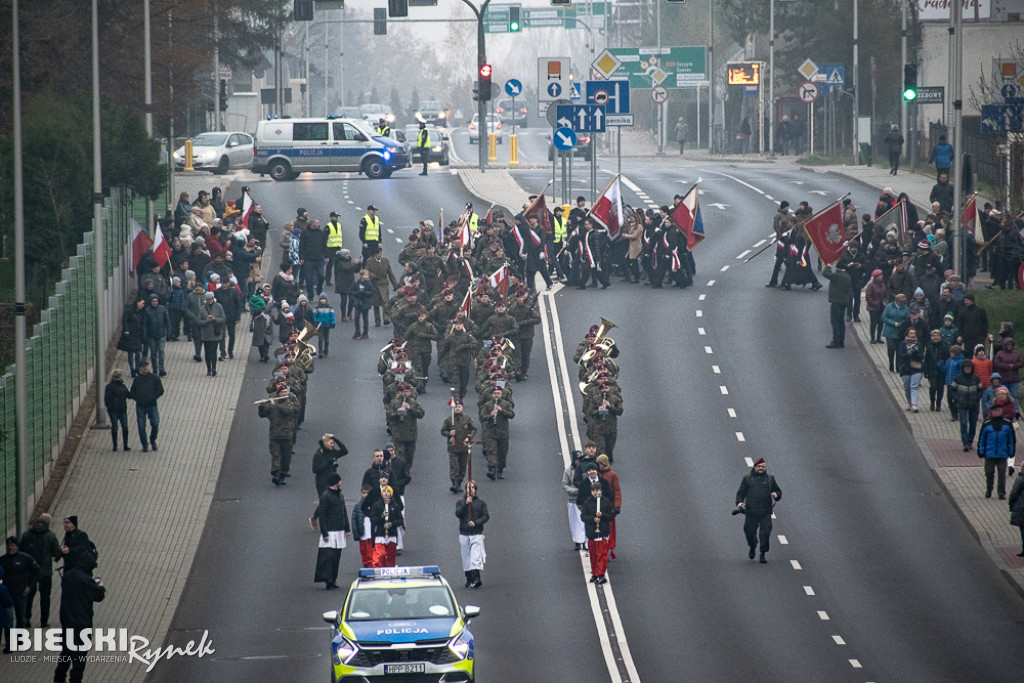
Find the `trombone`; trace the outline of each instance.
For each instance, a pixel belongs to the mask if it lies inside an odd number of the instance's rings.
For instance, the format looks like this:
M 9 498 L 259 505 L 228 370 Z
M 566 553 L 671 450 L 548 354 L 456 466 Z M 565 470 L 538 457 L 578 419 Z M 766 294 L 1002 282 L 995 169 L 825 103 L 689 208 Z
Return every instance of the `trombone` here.
M 296 360 L 298 361 L 300 356 L 305 356 L 306 361 L 312 361 L 317 352 L 316 347 L 306 341 L 318 334 L 319 324 L 314 326 L 306 320 L 304 327 L 297 336 L 296 343 L 300 350 L 296 353 Z

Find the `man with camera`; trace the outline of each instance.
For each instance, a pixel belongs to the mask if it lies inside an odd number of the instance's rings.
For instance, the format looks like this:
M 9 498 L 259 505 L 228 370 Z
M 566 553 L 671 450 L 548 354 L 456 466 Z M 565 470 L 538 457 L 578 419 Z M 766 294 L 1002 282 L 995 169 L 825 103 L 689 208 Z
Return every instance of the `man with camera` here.
M 767 466 L 764 458 L 759 458 L 755 463 L 750 473 L 744 476 L 736 494 L 736 509 L 732 514 L 745 514 L 746 518 L 743 527 L 749 549 L 748 558 L 754 559 L 759 543 L 760 551 L 759 563 L 767 563 L 766 555 L 770 547 L 771 519 L 773 506 L 777 500 L 781 499 L 781 491 L 773 476 L 767 474 Z

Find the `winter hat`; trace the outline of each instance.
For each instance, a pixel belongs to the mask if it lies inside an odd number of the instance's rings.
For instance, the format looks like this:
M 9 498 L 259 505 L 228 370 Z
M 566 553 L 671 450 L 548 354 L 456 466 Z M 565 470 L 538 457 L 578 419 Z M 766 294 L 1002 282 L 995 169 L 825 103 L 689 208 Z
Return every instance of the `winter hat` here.
M 337 472 L 333 472 L 329 474 L 326 481 L 328 486 L 333 486 L 341 482 L 342 478 Z
M 915 296 L 920 295 L 924 296 L 924 292 L 922 288 L 918 287 L 915 290 L 914 294 Z
M 998 372 L 992 372 L 990 376 L 990 380 L 999 379 L 1001 382 L 1001 374 Z
M 390 470 L 387 468 L 382 468 L 379 473 L 379 478 L 383 479 L 387 479 L 390 480 Z
M 295 236 L 300 236 L 302 232 L 300 228 L 297 227 L 293 228 L 292 233 Z
M 611 468 L 608 456 L 605 454 L 600 454 L 596 459 L 598 466 L 599 470 L 603 471 Z
M 962 368 L 969 368 L 973 370 L 973 368 L 974 364 L 972 360 L 968 359 L 969 360 L 964 360 L 962 364 Z
M 207 301 L 214 300 L 215 296 L 214 292 L 207 291 L 204 295 L 204 299 Z
M 766 462 L 763 457 L 761 457 L 753 463 L 755 467 L 760 464 L 766 464 Z
M 917 248 L 924 250 L 929 250 L 932 244 L 926 239 L 921 241 L 917 244 Z
M 936 236 L 932 233 L 928 233 L 927 235 L 926 233 L 926 238 L 931 245 L 934 245 L 936 240 Z
M 589 462 L 586 466 L 586 471 L 597 470 L 599 469 L 598 463 L 594 462 Z
M 950 312 L 946 313 L 944 317 L 944 321 L 948 319 L 951 323 L 955 321 L 955 316 Z
M 211 282 L 219 282 L 221 278 L 220 274 L 215 273 L 211 273 L 209 278 Z
M 318 302 L 321 301 L 327 301 L 327 295 L 324 293 L 320 293 L 317 298 Z
M 173 276 L 175 277 L 172 277 L 172 285 L 180 285 L 181 283 L 181 278 L 177 276 Z
M 196 274 L 193 270 L 186 270 L 185 272 L 185 276 L 186 280 L 190 280 L 195 278 Z
M 970 292 L 969 292 L 964 295 L 964 299 L 967 300 L 974 302 L 976 301 L 976 297 L 974 293 Z
M 308 304 L 308 299 L 306 295 L 301 293 L 298 297 L 297 301 L 298 303 L 307 302 Z
M 880 269 L 876 269 L 872 271 L 871 276 L 874 277 L 881 275 L 883 275 L 883 271 Z
M 77 515 L 70 515 L 66 517 L 65 516 L 65 520 L 69 522 L 77 529 L 78 525 L 78 519 Z

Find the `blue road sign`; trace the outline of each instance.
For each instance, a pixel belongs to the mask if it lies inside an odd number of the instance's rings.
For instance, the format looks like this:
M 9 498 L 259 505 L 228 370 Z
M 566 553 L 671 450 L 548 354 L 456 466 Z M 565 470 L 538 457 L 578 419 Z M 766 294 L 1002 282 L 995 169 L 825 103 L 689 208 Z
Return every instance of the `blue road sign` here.
M 579 83 L 575 82 L 570 82 L 570 100 L 580 100 L 581 98 L 580 87 Z
M 511 97 L 519 97 L 523 91 L 523 84 L 518 80 L 513 78 L 506 81 L 504 88 L 507 94 Z
M 1017 89 L 1016 85 L 1012 84 L 1004 84 L 1001 89 L 1001 93 L 1003 98 L 1008 101 L 1016 98 L 1017 94 Z
M 586 103 L 604 106 L 606 115 L 630 114 L 630 92 L 628 79 L 617 79 L 605 81 L 586 81 Z
M 562 85 L 558 82 L 550 82 L 546 87 L 546 91 L 549 96 L 555 98 L 560 96 L 562 92 Z
M 606 129 L 606 122 L 605 107 L 591 104 L 585 105 L 558 105 L 556 112 L 556 122 L 558 126 L 570 127 L 578 133 L 603 133 Z
M 1003 134 L 1010 133 L 1024 133 L 1024 104 L 990 104 L 981 106 L 981 133 L 988 133 Z
M 575 145 L 577 141 L 577 136 L 575 132 L 572 128 L 563 126 L 559 128 L 554 132 L 553 143 L 556 149 L 560 151 L 566 151 L 572 149 Z
M 826 63 L 818 65 L 818 72 L 825 75 L 825 79 L 817 83 L 822 94 L 828 94 L 834 86 L 841 88 L 845 83 L 845 69 L 844 64 L 838 63 Z

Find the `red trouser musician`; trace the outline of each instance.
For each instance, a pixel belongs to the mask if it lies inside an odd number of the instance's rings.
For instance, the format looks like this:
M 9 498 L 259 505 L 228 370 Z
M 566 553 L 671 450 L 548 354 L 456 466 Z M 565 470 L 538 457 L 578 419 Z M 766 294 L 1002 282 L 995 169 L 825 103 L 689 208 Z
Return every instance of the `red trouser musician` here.
M 370 515 L 372 524 L 374 546 L 372 563 L 372 567 L 395 567 L 399 527 L 404 523 L 401 504 L 393 499 L 393 489 L 389 486 L 385 486 L 381 491 L 382 498 L 373 504 Z
M 590 582 L 600 585 L 607 582 L 606 574 L 609 548 L 608 538 L 610 533 L 610 524 L 615 515 L 614 508 L 611 500 L 602 494 L 602 488 L 598 482 L 591 485 L 591 496 L 584 501 L 581 510 L 581 518 L 583 522 L 588 540 L 588 550 L 590 557 L 592 575 Z

